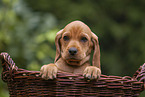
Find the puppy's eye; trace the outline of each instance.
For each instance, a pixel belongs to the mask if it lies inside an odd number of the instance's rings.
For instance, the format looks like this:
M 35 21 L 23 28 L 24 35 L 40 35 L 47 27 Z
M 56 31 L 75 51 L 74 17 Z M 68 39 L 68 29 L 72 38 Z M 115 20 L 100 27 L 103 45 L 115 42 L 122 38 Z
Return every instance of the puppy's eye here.
M 85 37 L 82 37 L 81 40 L 81 42 L 87 42 L 89 40 Z
M 69 39 L 69 37 L 68 36 L 64 36 L 63 39 L 64 41 L 68 41 Z

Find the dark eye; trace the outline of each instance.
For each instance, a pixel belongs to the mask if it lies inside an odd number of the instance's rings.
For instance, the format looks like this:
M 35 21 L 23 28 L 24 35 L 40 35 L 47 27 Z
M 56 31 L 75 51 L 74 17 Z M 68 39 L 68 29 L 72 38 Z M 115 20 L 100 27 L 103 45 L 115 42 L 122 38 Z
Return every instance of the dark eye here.
M 83 42 L 87 42 L 89 40 L 85 37 L 82 37 L 81 40 Z
M 65 36 L 63 37 L 64 41 L 68 41 L 69 39 L 69 37 L 67 36 Z

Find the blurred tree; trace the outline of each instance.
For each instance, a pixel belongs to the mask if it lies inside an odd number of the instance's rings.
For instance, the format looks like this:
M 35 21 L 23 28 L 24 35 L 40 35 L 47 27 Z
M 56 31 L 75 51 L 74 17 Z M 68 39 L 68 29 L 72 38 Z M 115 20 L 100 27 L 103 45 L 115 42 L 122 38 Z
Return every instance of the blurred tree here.
M 86 23 L 99 38 L 101 51 L 101 59 L 103 75 L 104 74 L 118 75 L 123 76 L 128 75 L 132 76 L 139 66 L 145 62 L 145 32 L 145 0 L 136 0 L 132 1 L 128 0 L 91 0 L 93 1 L 85 0 L 87 1 L 81 0 L 64 0 L 60 2 L 60 0 L 1 0 L 0 3 L 0 52 L 8 52 L 19 67 L 24 68 L 31 70 L 40 70 L 41 65 L 53 62 L 55 55 L 55 49 L 54 40 L 56 32 L 63 28 L 65 25 L 74 20 L 80 20 Z M 4 97 L 4 93 L 0 87 L 0 97 Z M 0 84 L 1 88 L 4 84 Z
M 14 59 L 16 63 L 23 64 L 31 64 L 35 63 L 35 65 L 42 64 L 49 62 L 53 62 L 53 59 L 55 55 L 55 47 L 54 42 L 55 34 L 58 30 L 56 27 L 56 19 L 52 14 L 46 13 L 48 14 L 43 14 L 31 11 L 22 0 L 19 1 L 15 0 L 10 1 L 12 2 L 7 2 L 6 6 L 3 7 L 3 10 L 1 10 L 1 18 L 2 16 L 1 22 L 2 26 L 0 32 L 1 30 L 0 41 L 1 39 L 0 43 L 1 47 L 0 52 L 5 51 L 9 53 Z M 27 65 L 21 65 L 22 68 L 27 68 Z M 5 2 L 3 2 L 3 5 L 5 5 Z M 37 70 L 39 70 L 38 67 Z

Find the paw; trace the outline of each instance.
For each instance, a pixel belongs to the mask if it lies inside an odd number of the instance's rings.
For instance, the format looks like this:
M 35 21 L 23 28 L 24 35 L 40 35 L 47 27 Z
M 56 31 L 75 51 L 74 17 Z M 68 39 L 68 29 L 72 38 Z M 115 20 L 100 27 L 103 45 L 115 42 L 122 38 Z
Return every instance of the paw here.
M 84 71 L 83 76 L 88 79 L 93 80 L 91 79 L 96 79 L 100 78 L 101 74 L 101 70 L 98 68 L 94 66 L 90 66 L 86 67 L 86 69 Z
M 40 74 L 42 78 L 47 80 L 48 79 L 55 79 L 57 74 L 57 68 L 55 64 L 49 64 L 47 65 L 43 65 L 40 70 Z

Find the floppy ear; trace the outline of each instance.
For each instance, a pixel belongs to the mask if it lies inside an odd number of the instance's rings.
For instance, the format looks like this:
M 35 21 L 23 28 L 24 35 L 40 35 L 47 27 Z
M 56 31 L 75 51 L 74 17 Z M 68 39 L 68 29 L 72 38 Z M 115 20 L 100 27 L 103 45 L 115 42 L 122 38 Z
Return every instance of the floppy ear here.
M 59 31 L 59 33 L 58 31 L 56 36 L 55 39 L 56 50 L 56 54 L 54 63 L 59 59 L 61 54 L 59 53 L 61 53 L 60 40 L 60 39 L 62 35 L 63 29 Z
M 100 50 L 98 38 L 92 31 L 92 39 L 94 52 L 92 61 L 92 65 L 97 67 L 100 68 Z

